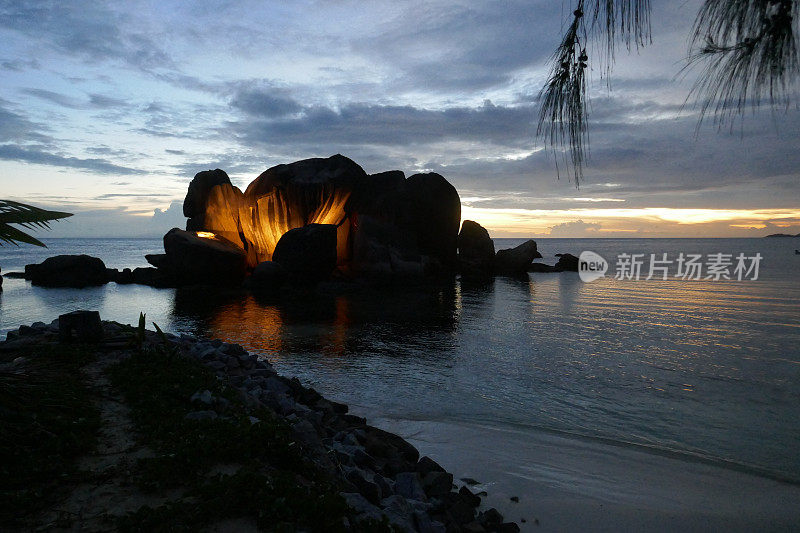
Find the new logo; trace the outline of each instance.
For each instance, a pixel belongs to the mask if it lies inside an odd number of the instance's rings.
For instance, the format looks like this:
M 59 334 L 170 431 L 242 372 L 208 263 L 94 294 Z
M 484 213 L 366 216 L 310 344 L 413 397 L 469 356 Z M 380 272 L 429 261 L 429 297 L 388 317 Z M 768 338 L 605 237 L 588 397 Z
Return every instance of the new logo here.
M 603 257 L 596 253 L 591 251 L 582 251 L 579 257 L 578 266 L 578 271 L 580 279 L 585 282 L 590 282 L 603 277 L 608 269 L 608 263 Z

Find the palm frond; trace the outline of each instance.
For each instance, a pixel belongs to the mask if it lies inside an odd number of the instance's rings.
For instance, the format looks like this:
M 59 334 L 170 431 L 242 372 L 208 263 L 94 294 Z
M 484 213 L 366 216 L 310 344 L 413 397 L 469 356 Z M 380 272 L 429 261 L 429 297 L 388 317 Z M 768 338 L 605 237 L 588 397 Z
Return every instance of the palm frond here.
M 721 126 L 741 115 L 749 108 L 756 108 L 766 103 L 774 107 L 788 104 L 792 89 L 800 78 L 800 63 L 798 59 L 797 38 L 798 2 L 791 0 L 766 1 L 762 0 L 729 0 L 725 2 L 706 0 L 698 15 L 693 28 L 689 56 L 685 70 L 702 65 L 700 75 L 687 100 L 695 98 L 699 99 L 700 115 L 699 127 L 706 115 L 711 114 L 716 124 Z
M 50 229 L 49 221 L 66 218 L 73 215 L 70 213 L 46 210 L 37 207 L 9 200 L 0 200 L 0 247 L 5 243 L 16 244 L 20 242 L 46 247 L 44 243 L 11 225 L 16 224 L 28 229 L 34 229 L 39 228 Z

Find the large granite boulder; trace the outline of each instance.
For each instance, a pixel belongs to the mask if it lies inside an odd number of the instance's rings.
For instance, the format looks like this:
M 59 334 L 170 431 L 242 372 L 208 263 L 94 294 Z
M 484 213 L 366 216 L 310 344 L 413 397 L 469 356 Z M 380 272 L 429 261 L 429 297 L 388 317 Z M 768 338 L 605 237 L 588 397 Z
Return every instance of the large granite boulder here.
M 220 170 L 201 172 L 193 179 L 184 204 L 184 214 L 190 218 L 186 230 L 211 233 L 241 248 L 246 254 L 248 268 L 252 269 L 262 262 L 272 260 L 279 240 L 291 230 L 313 224 L 335 225 L 337 264 L 346 273 L 356 262 L 370 271 L 383 269 L 388 263 L 392 273 L 424 270 L 431 273 L 456 271 L 457 265 L 457 238 L 460 221 L 460 200 L 454 187 L 438 174 L 418 174 L 406 179 L 400 170 L 369 175 L 352 160 L 338 154 L 327 158 L 314 158 L 271 167 L 256 178 L 243 193 L 231 184 L 226 174 Z M 374 234 L 359 235 L 362 220 L 365 216 L 386 226 L 392 238 L 376 240 Z M 359 240 L 373 250 L 357 259 L 354 250 Z M 381 251 L 379 263 L 370 266 L 365 259 L 372 256 L 379 247 Z
M 351 195 L 346 205 L 347 214 L 359 216 L 366 215 L 375 217 L 385 221 L 394 221 L 397 215 L 401 191 L 406 180 L 403 171 L 393 170 L 361 177 L 357 180 Z
M 245 190 L 239 212 L 239 222 L 242 236 L 255 252 L 250 259 L 252 266 L 260 262 L 273 259 L 272 255 L 280 238 L 290 230 L 312 224 L 331 224 L 337 226 L 338 260 L 343 262 L 349 259 L 348 247 L 350 226 L 345 207 L 352 191 L 358 181 L 366 177 L 364 170 L 352 160 L 338 154 L 327 158 L 314 158 L 271 167 L 256 178 Z
M 457 242 L 461 213 L 460 198 L 455 188 L 443 177 L 436 173 L 414 174 L 404 182 L 401 193 L 400 211 L 398 215 L 398 227 L 415 240 L 419 253 L 436 260 L 444 271 L 454 271 L 457 266 Z
M 337 227 L 332 224 L 310 224 L 305 226 L 292 229 L 283 234 L 275 247 L 272 257 L 273 261 L 283 266 L 292 277 L 304 281 L 321 281 L 327 279 L 336 267 L 337 261 Z
M 208 198 L 212 188 L 218 185 L 225 185 L 232 186 L 231 182 L 227 174 L 221 169 L 203 171 L 197 173 L 190 183 L 183 205 L 183 215 L 190 219 L 187 222 L 187 230 L 194 231 L 205 229 L 204 225 L 206 209 L 208 202 Z
M 485 277 L 493 274 L 495 257 L 494 244 L 486 229 L 476 222 L 465 219 L 458 237 L 458 248 L 459 268 L 463 276 L 472 277 L 476 276 Z
M 246 274 L 246 255 L 244 250 L 225 240 L 217 237 L 200 237 L 195 233 L 173 228 L 163 238 L 166 257 L 165 268 L 158 269 L 170 275 L 177 285 L 209 284 L 218 285 L 229 285 L 240 284 Z
M 495 268 L 496 272 L 504 274 L 517 274 L 527 272 L 533 260 L 542 257 L 538 251 L 536 241 L 529 240 L 524 243 L 512 249 L 499 250 L 495 256 Z
M 429 268 L 430 260 L 417 252 L 415 246 L 409 246 L 407 236 L 396 226 L 379 218 L 364 215 L 358 217 L 358 229 L 353 240 L 352 253 L 352 262 L 353 270 L 360 275 L 380 278 L 403 277 L 416 277 L 424 275 Z
M 99 258 L 83 255 L 60 255 L 48 258 L 39 264 L 30 264 L 25 266 L 25 277 L 35 285 L 50 287 L 70 287 L 79 288 L 102 285 L 108 282 L 108 276 L 104 262 Z

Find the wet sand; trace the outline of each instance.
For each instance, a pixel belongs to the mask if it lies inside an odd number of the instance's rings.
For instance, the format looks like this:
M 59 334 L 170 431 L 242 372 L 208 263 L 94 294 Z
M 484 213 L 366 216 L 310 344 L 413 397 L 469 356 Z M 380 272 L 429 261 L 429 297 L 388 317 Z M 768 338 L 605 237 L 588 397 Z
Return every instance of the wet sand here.
M 517 521 L 523 531 L 784 531 L 800 529 L 800 486 L 697 461 L 683 460 L 635 448 L 581 440 L 539 432 L 507 430 L 483 426 L 383 418 L 369 420 L 379 427 L 399 434 L 417 446 L 421 454 L 429 455 L 458 478 L 469 477 L 482 482 L 471 487 L 474 492 L 487 491 L 482 508 L 495 507 L 509 520 Z M 510 500 L 512 496 L 519 497 L 519 504 Z

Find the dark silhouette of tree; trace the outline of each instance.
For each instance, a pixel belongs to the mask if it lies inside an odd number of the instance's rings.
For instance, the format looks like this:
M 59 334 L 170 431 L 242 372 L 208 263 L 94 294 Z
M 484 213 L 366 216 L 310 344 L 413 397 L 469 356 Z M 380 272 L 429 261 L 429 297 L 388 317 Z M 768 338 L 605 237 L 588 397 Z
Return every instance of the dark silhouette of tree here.
M 712 116 L 718 127 L 731 123 L 747 110 L 767 103 L 774 108 L 789 104 L 800 76 L 796 35 L 799 0 L 705 0 L 691 29 L 689 52 L 685 69 L 700 67 L 699 77 L 686 100 L 697 99 L 700 111 L 698 127 L 706 116 Z M 537 134 L 556 155 L 556 167 L 561 156 L 577 187 L 581 181 L 588 143 L 586 70 L 590 60 L 586 50 L 589 40 L 604 39 L 598 60 L 607 75 L 611 73 L 617 45 L 622 44 L 630 51 L 650 44 L 650 0 L 576 0 L 571 22 L 551 59 L 552 65 L 546 82 L 539 95 L 540 106 Z

